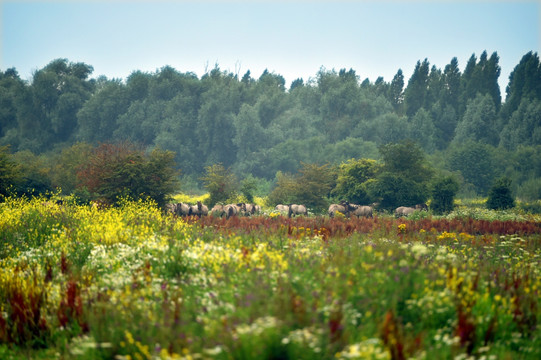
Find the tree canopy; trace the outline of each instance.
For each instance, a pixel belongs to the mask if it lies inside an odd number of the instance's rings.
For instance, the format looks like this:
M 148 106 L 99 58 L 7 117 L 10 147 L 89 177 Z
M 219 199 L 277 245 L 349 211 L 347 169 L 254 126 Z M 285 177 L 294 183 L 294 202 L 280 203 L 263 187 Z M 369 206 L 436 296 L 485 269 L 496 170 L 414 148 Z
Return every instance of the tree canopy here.
M 363 79 L 355 69 L 320 69 L 314 78 L 294 80 L 288 90 L 283 76 L 266 70 L 255 78 L 249 70 L 242 76 L 214 67 L 200 77 L 190 72 L 182 73 L 169 66 L 148 73 L 135 70 L 125 79 L 92 78 L 92 65 L 71 62 L 67 59 L 56 59 L 35 72 L 31 80 L 22 80 L 15 69 L 0 70 L 0 147 L 9 145 L 10 153 L 29 151 L 37 156 L 58 157 L 62 150 L 78 143 L 87 143 L 94 146 L 104 143 L 116 144 L 125 141 L 138 144 L 145 152 L 157 148 L 173 152 L 176 166 L 186 176 L 199 179 L 207 167 L 220 163 L 242 180 L 248 175 L 274 182 L 277 172 L 294 174 L 302 167 L 301 163 L 338 165 L 352 158 L 382 160 L 388 143 L 415 142 L 429 158 L 443 157 L 437 166 L 460 172 L 459 177 L 474 187 L 477 192 L 486 194 L 493 176 L 505 173 L 510 176 L 515 190 L 534 179 L 534 163 L 527 170 L 515 153 L 526 147 L 534 149 L 541 144 L 541 126 L 538 118 L 541 99 L 541 68 L 537 52 L 527 52 L 511 73 L 503 103 L 498 83 L 501 70 L 498 53 L 472 54 L 461 72 L 456 56 L 441 69 L 427 60 L 419 60 L 408 81 L 400 68 L 392 79 Z M 470 146 L 477 152 L 483 146 L 497 162 L 485 166 L 489 174 L 469 170 L 482 165 L 470 164 L 466 154 Z M 413 172 L 404 179 L 427 175 Z M 520 168 L 531 176 L 525 177 L 516 171 Z M 395 154 L 399 163 L 405 154 Z M 392 166 L 388 158 L 385 166 Z

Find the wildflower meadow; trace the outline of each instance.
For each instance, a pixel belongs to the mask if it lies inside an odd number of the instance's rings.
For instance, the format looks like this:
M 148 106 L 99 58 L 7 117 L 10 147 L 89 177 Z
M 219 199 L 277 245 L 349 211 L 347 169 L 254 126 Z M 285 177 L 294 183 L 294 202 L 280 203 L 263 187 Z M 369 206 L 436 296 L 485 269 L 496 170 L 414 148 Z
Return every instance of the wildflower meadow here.
M 0 205 L 0 358 L 7 359 L 537 359 L 541 358 L 541 223 L 539 218 L 505 214 L 499 219 L 489 217 L 496 213 L 476 217 L 464 210 L 440 217 L 428 215 L 405 219 L 382 214 L 366 219 L 320 216 L 289 218 L 274 214 L 249 217 L 215 218 L 179 218 L 163 212 L 151 202 L 123 202 L 120 206 L 102 209 L 66 202 L 61 205 L 38 198 L 30 200 L 10 198 Z

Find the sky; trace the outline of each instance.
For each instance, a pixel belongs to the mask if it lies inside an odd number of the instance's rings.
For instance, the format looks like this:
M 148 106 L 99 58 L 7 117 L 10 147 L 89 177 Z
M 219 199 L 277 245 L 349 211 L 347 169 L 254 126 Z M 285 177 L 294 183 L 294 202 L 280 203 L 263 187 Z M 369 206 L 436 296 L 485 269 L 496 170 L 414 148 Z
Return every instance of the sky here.
M 484 50 L 490 55 L 495 51 L 499 56 L 501 69 L 500 82 L 503 98 L 510 73 L 528 51 L 541 52 L 541 1 L 472 0 L 450 1 L 438 0 L 276 1 L 229 1 L 225 0 L 175 1 L 129 1 L 125 0 L 93 1 L 57 0 L 25 1 L 1 0 L 0 71 L 15 67 L 22 78 L 31 82 L 32 73 L 58 58 L 66 58 L 71 62 L 83 62 L 94 67 L 92 76 L 125 79 L 134 71 L 155 72 L 167 64 L 181 72 L 193 72 L 199 77 L 216 67 L 243 76 L 249 69 L 252 77 L 257 79 L 265 69 L 284 77 L 287 85 L 297 78 L 315 79 L 319 70 L 354 69 L 361 81 L 367 78 L 373 82 L 381 76 L 389 83 L 400 68 L 407 82 L 417 62 L 425 59 L 442 70 L 456 56 L 462 71 L 472 53 L 479 57 Z

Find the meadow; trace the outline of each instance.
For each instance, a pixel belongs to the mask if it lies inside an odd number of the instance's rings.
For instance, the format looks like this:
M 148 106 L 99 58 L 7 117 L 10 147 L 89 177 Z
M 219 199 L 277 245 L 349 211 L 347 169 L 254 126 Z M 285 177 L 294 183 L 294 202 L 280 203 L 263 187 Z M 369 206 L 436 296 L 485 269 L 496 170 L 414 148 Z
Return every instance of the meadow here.
M 8 199 L 0 205 L 0 358 L 5 359 L 535 359 L 541 358 L 541 222 L 539 217 L 461 208 L 446 216 L 419 215 L 405 220 L 381 214 L 371 219 L 351 219 L 314 216 L 289 219 L 273 213 L 253 217 L 224 219 L 211 217 L 182 219 L 167 215 L 150 202 L 123 202 L 119 207 L 103 209 L 66 203 L 62 205 L 40 199 Z

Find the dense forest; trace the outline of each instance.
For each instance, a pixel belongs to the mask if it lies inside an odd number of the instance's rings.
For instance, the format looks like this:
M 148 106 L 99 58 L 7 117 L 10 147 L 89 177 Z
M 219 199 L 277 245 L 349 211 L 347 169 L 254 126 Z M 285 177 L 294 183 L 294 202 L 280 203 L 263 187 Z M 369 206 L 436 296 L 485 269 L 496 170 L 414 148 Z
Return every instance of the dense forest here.
M 541 66 L 537 52 L 526 53 L 510 74 L 504 100 L 498 84 L 500 74 L 499 55 L 495 52 L 489 56 L 486 51 L 478 57 L 473 53 L 461 73 L 457 57 L 442 69 L 430 64 L 428 60 L 418 61 L 407 83 L 400 68 L 389 83 L 380 77 L 374 82 L 361 79 L 354 69 L 330 70 L 323 68 L 311 80 L 296 79 L 287 89 L 282 75 L 264 71 L 257 79 L 248 71 L 242 76 L 222 70 L 217 65 L 200 78 L 191 72 L 182 73 L 167 65 L 154 73 L 135 71 L 126 79 L 92 78 L 92 65 L 57 58 L 34 73 L 30 81 L 22 80 L 15 68 L 0 71 L 0 146 L 7 146 L 14 159 L 33 168 L 28 172 L 53 172 L 62 157 L 65 163 L 81 147 L 106 143 L 128 142 L 138 144 L 148 151 L 159 149 L 173 151 L 185 187 L 198 187 L 205 167 L 220 163 L 231 170 L 241 179 L 251 176 L 269 189 L 279 173 L 295 173 L 305 163 L 338 165 L 352 158 L 381 159 L 380 149 L 383 145 L 410 139 L 418 144 L 434 168 L 443 173 L 454 174 L 461 179 L 461 195 L 486 195 L 496 178 L 510 178 L 515 195 L 526 200 L 541 199 Z M 48 174 L 53 186 L 62 185 L 62 180 Z

